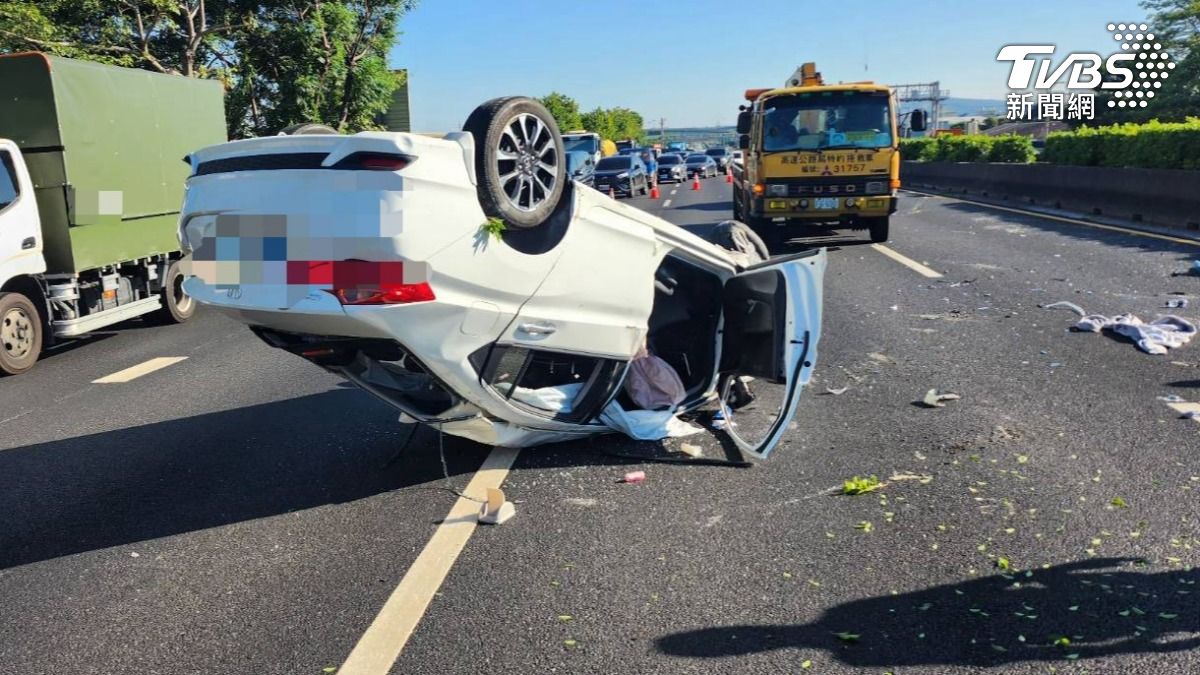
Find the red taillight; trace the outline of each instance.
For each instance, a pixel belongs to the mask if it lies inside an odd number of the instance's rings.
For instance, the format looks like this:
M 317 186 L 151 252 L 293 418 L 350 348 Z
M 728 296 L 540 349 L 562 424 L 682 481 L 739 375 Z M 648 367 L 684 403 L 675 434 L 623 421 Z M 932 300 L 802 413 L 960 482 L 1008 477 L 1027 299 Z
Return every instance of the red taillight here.
M 353 170 L 396 171 L 403 169 L 410 164 L 413 158 L 405 155 L 369 152 L 356 152 L 346 157 L 335 164 L 333 168 Z
M 340 261 L 287 261 L 287 279 L 289 284 L 302 285 L 329 285 L 327 291 L 335 296 L 343 305 L 403 304 L 436 300 L 435 293 L 426 281 L 404 283 L 403 262 L 375 262 L 355 260 Z
M 421 282 L 412 284 L 369 286 L 359 286 L 352 289 L 335 289 L 331 291 L 343 305 L 358 305 L 403 304 L 435 300 L 435 295 L 427 282 Z

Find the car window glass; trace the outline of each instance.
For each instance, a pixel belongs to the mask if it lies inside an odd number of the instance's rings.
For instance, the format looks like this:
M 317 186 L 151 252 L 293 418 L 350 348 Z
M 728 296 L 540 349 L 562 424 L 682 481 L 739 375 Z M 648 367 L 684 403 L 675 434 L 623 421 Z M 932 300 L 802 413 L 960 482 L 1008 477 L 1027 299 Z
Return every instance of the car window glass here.
M 610 157 L 601 159 L 596 168 L 599 170 L 606 170 L 625 169 L 630 167 L 630 158 L 627 156 L 621 156 L 619 157 Z
M 540 350 L 531 350 L 520 347 L 497 345 L 480 372 L 481 378 L 499 394 L 510 401 L 563 421 L 585 422 L 598 414 L 600 406 L 608 400 L 625 364 L 621 362 L 591 357 Z
M 16 180 L 16 174 L 12 158 L 8 152 L 0 151 L 0 209 L 5 208 L 15 200 L 19 192 Z

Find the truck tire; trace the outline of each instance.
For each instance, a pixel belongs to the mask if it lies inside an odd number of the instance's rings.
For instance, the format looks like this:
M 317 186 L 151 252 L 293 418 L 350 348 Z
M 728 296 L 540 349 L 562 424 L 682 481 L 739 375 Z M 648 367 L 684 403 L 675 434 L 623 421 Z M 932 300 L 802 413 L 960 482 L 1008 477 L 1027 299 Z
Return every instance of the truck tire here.
M 741 211 L 740 203 L 736 186 L 735 185 L 732 201 L 732 219 L 738 221 L 743 221 L 743 215 Z
M 43 323 L 35 306 L 24 294 L 13 292 L 0 293 L 0 341 L 3 345 L 0 349 L 0 372 L 10 375 L 20 374 L 32 368 L 40 356 L 43 342 Z
M 887 241 L 889 237 L 889 217 L 876 217 L 867 219 L 867 229 L 869 230 L 870 240 L 873 243 L 882 243 Z
M 473 135 L 475 143 L 475 163 L 478 197 L 485 216 L 499 218 L 511 227 L 525 229 L 539 226 L 554 213 L 562 196 L 567 178 L 563 146 L 559 129 L 553 117 L 541 103 L 527 97 L 505 97 L 491 100 L 477 107 L 467 119 L 463 129 Z
M 164 277 L 160 294 L 162 304 L 161 308 L 147 315 L 147 319 L 152 323 L 159 325 L 179 324 L 187 321 L 193 316 L 196 308 L 196 302 L 182 290 L 183 277 L 178 260 L 170 262 Z

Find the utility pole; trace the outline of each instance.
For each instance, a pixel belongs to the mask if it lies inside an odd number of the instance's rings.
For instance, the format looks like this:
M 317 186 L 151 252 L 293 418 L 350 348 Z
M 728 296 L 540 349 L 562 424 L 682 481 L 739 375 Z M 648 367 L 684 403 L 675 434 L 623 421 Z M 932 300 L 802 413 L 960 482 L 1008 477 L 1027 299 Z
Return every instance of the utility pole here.
M 660 142 L 664 148 L 666 147 L 665 128 L 665 118 L 660 118 Z

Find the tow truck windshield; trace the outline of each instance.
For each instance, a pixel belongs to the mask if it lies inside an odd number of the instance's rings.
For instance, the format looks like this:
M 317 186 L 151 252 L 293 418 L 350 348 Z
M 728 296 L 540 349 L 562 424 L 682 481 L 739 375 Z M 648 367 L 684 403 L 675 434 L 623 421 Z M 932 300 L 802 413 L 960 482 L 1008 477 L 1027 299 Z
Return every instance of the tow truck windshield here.
M 773 97 L 763 103 L 762 146 L 765 152 L 807 150 L 890 147 L 893 143 L 890 120 L 889 98 L 886 93 L 866 93 L 855 91 L 835 91 L 796 94 Z

